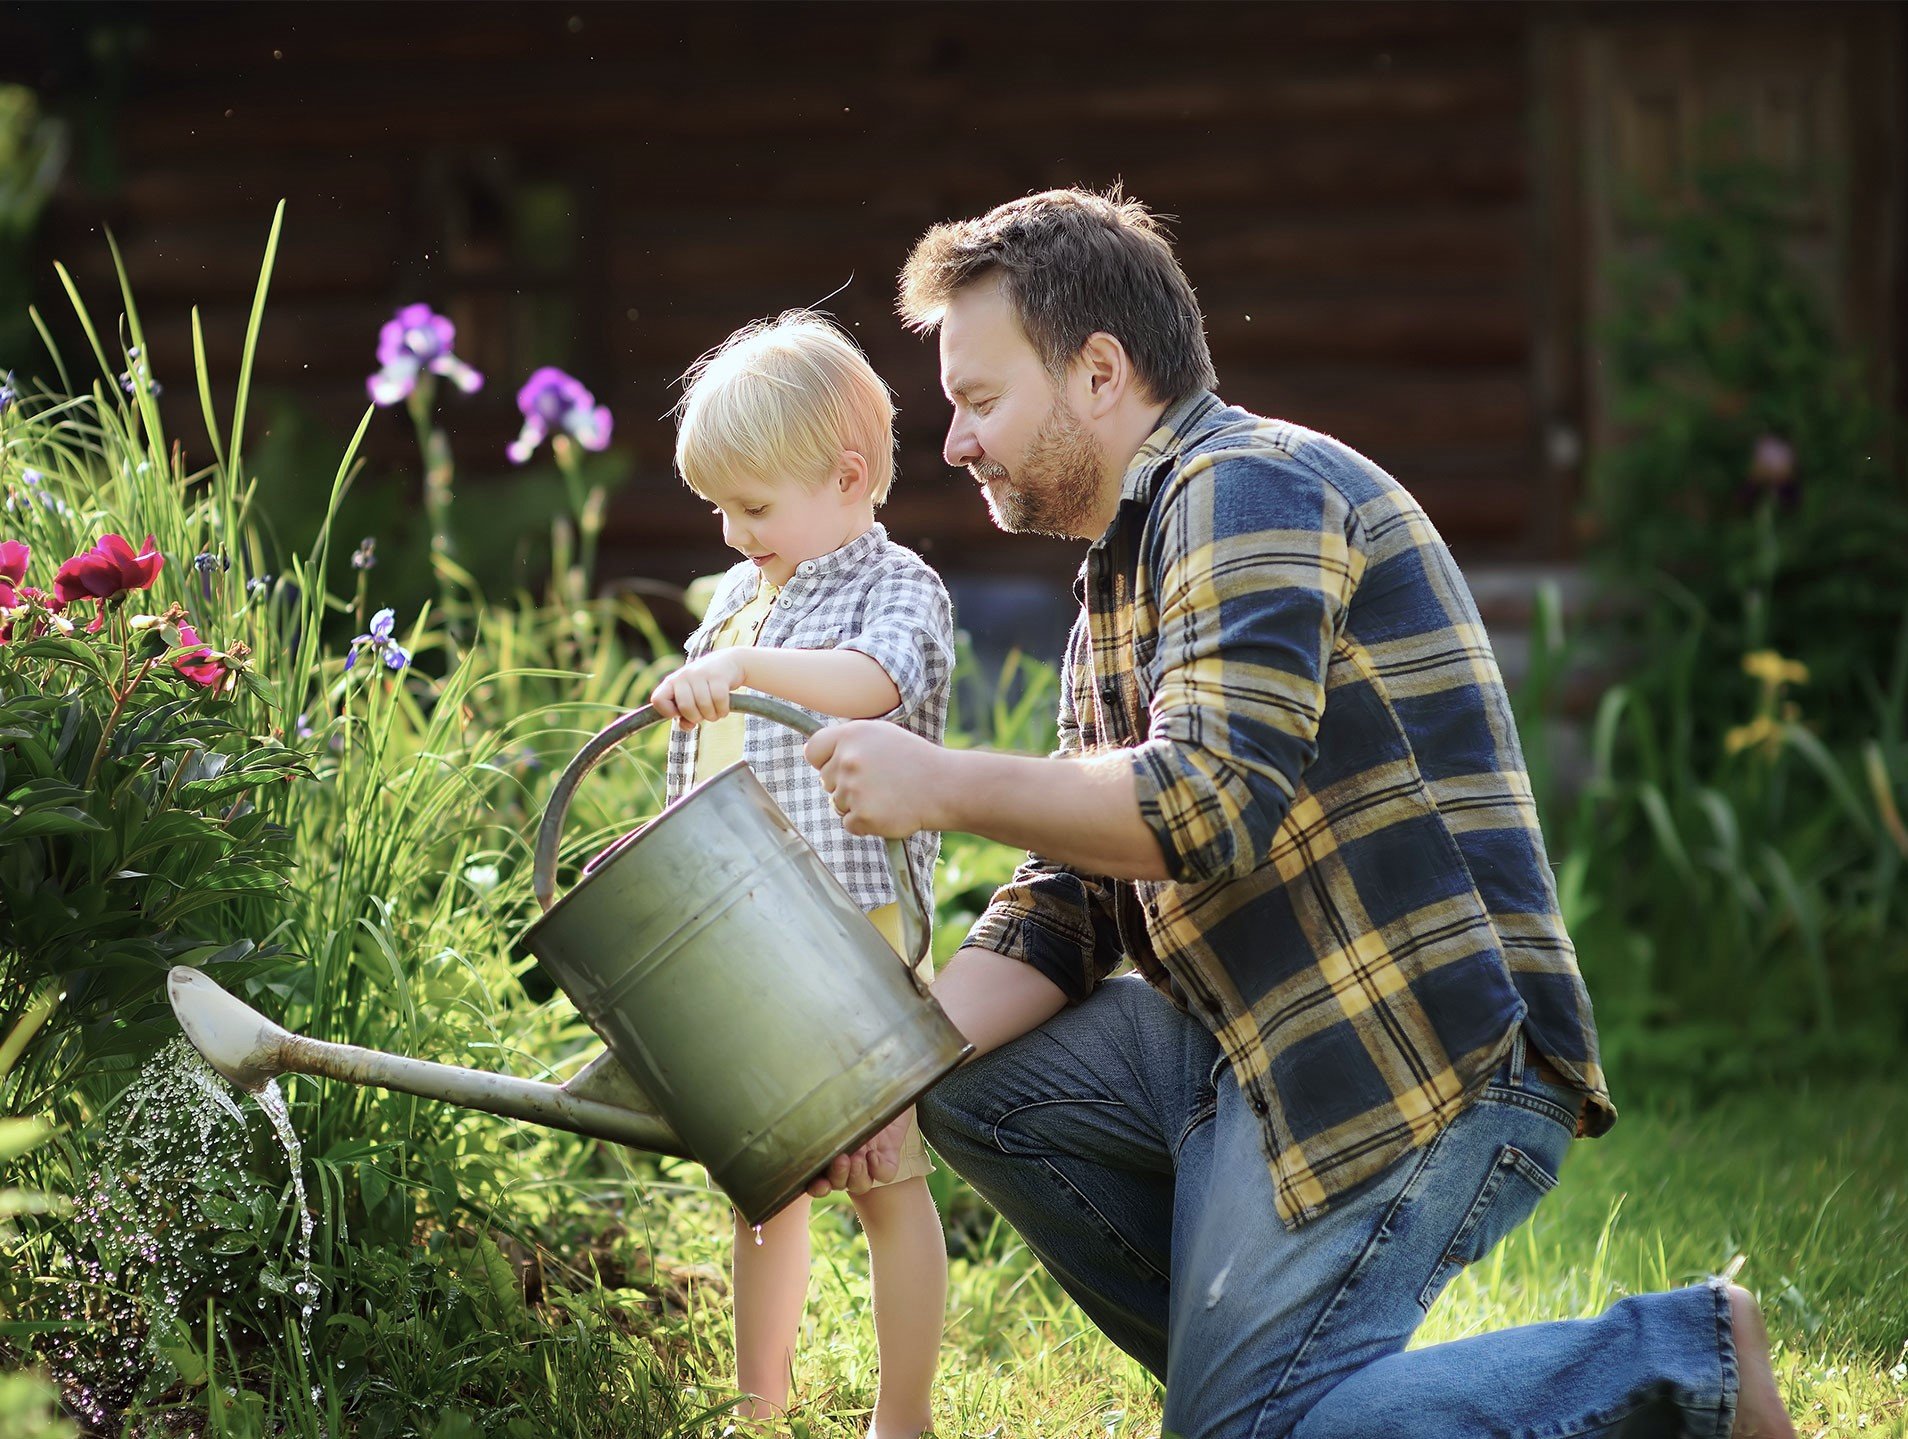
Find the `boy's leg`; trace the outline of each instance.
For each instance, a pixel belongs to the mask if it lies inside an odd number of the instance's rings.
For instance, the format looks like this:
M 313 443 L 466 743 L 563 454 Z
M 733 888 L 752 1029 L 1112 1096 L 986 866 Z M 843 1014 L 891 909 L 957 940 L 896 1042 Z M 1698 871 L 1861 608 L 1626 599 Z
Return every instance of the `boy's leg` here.
M 733 1307 L 738 1387 L 746 1397 L 736 1407 L 739 1416 L 757 1419 L 773 1418 L 786 1408 L 795 1345 L 806 1296 L 810 1261 L 809 1218 L 811 1201 L 804 1194 L 765 1223 L 758 1234 L 737 1215 L 735 1225 Z
M 932 1386 L 942 1337 L 947 1285 L 947 1255 L 939 1217 L 924 1177 L 913 1177 L 851 1196 L 869 1243 L 879 1368 L 878 1397 L 869 1439 L 912 1439 L 930 1426 Z
M 1186 1137 L 1211 1113 L 1211 1073 L 1220 1053 L 1210 1035 L 1135 975 L 1105 981 L 1088 999 L 942 1080 L 917 1106 L 922 1128 L 937 1151 L 1003 1215 L 1088 1316 L 1108 1337 L 1163 1379 L 1167 1370 L 1168 1278 L 1172 1271 L 1175 1170 Z

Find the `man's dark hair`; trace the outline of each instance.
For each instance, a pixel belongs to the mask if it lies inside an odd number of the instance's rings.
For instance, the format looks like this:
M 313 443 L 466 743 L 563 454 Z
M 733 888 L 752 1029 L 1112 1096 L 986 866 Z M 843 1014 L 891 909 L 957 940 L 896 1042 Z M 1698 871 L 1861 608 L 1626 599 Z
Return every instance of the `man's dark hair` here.
M 977 219 L 937 224 L 916 244 L 901 273 L 897 309 L 906 325 L 920 333 L 937 328 L 953 295 L 996 272 L 1026 336 L 1050 375 L 1059 380 L 1093 332 L 1106 332 L 1121 341 L 1149 398 L 1166 404 L 1218 385 L 1196 296 L 1157 217 L 1116 186 L 1104 195 L 1078 189 L 1050 190 L 1001 205 Z

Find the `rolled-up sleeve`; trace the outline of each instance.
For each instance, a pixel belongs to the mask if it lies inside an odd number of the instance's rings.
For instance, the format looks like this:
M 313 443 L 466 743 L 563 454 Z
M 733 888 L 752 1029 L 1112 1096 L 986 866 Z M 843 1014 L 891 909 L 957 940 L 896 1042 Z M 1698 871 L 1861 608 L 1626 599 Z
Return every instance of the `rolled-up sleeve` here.
M 991 950 L 1033 966 L 1075 1003 L 1084 999 L 1123 958 L 1112 901 L 1111 882 L 1030 855 L 997 892 L 966 938 L 965 945 Z
M 950 599 L 938 575 L 926 563 L 915 561 L 888 567 L 870 588 L 860 630 L 839 642 L 837 648 L 863 653 L 878 662 L 896 687 L 900 699 L 896 707 L 881 718 L 897 721 L 917 711 L 931 696 L 946 688 L 953 670 L 954 642 Z
M 1355 512 L 1338 489 L 1297 459 L 1223 454 L 1194 459 L 1161 497 L 1145 558 L 1157 599 L 1159 629 L 1147 736 L 1132 758 L 1141 815 L 1161 846 L 1171 879 L 1182 883 L 1241 877 L 1262 865 L 1315 751 L 1328 666 L 1363 566 L 1362 531 Z

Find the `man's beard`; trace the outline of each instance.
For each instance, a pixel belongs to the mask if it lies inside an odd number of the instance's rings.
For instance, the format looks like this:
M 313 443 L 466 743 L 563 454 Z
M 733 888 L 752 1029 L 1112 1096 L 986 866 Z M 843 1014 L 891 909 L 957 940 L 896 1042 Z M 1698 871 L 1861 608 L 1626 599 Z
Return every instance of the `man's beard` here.
M 1103 466 L 1100 445 L 1058 397 L 1031 443 L 1015 477 L 998 464 L 983 462 L 969 467 L 972 473 L 987 486 L 984 491 L 994 523 L 1005 532 L 1072 538 L 1093 538 L 1086 531 L 1098 505 Z

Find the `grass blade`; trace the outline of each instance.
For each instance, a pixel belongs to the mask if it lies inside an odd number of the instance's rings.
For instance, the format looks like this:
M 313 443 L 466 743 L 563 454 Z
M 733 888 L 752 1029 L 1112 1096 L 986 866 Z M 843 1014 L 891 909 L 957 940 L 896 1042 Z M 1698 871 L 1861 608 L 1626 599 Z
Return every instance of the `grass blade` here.
M 70 274 L 61 263 L 55 262 L 55 270 L 72 305 L 93 350 L 102 373 L 110 384 L 118 385 L 117 372 L 108 361 L 88 311 Z
M 225 454 L 219 435 L 212 397 L 199 308 L 195 305 L 190 309 L 195 375 L 206 431 L 215 459 L 222 468 L 225 464 Z
M 262 327 L 263 312 L 285 214 L 286 203 L 282 198 L 276 207 L 256 290 L 244 344 L 228 450 L 229 458 L 228 468 L 236 478 L 241 468 L 242 433 L 246 414 L 258 338 Z
M 29 305 L 28 312 L 30 320 L 41 339 L 59 374 L 62 393 L 71 395 L 72 385 L 60 351 L 47 328 L 37 308 Z

